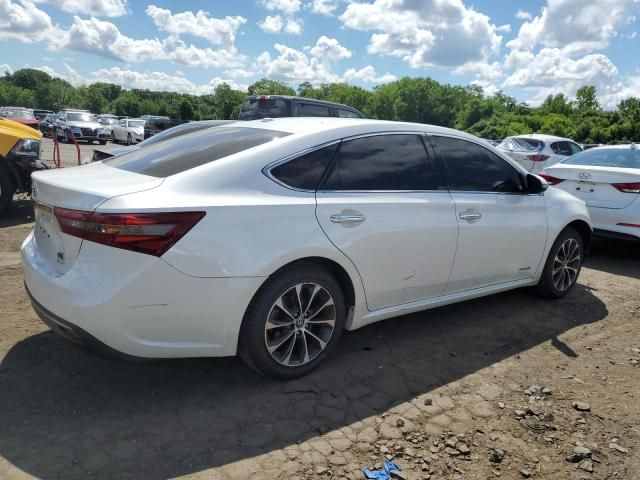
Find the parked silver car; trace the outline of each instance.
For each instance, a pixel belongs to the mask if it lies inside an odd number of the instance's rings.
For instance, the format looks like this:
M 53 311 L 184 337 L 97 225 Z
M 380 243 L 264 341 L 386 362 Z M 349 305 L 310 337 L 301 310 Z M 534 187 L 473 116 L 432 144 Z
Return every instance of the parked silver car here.
M 70 133 L 72 133 L 76 140 L 91 143 L 96 140 L 102 145 L 106 144 L 108 132 L 93 116 L 90 112 L 83 110 L 64 110 L 59 113 L 56 123 L 58 139 L 66 143 L 71 143 L 71 138 Z

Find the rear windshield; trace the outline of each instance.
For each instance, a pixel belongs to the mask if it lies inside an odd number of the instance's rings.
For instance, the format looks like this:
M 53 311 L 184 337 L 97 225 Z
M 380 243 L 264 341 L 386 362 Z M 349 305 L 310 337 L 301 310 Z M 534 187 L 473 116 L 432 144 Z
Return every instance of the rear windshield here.
M 640 149 L 622 148 L 594 148 L 576 154 L 563 162 L 564 164 L 573 165 L 596 166 L 607 167 L 630 168 L 640 169 Z
M 512 137 L 504 140 L 501 146 L 506 148 L 508 150 L 526 152 L 539 151 L 544 148 L 544 143 L 540 140 L 530 138 L 516 137 Z
M 251 120 L 265 118 L 272 118 L 285 117 L 289 116 L 287 109 L 287 103 L 284 99 L 278 98 L 249 98 L 244 103 L 241 109 L 239 117 L 240 120 Z
M 161 178 L 167 177 L 249 149 L 276 139 L 290 135 L 290 133 L 256 128 L 238 127 L 209 129 L 185 135 L 105 160 L 106 165 L 128 171 Z
M 0 110 L 0 115 L 7 118 L 30 119 L 35 118 L 31 112 L 27 110 L 18 110 L 6 109 L 4 110 Z

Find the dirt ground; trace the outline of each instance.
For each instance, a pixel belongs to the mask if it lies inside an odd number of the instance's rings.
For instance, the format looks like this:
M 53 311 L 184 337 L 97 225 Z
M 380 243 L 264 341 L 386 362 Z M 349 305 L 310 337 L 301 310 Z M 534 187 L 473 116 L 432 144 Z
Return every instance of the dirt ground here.
M 234 358 L 129 363 L 105 359 L 75 347 L 56 337 L 36 318 L 24 293 L 18 248 L 31 227 L 32 213 L 29 202 L 20 202 L 0 224 L 0 478 L 74 478 L 155 479 L 180 477 L 220 479 L 364 479 L 359 468 L 380 466 L 385 456 L 394 460 L 408 479 L 619 479 L 640 479 L 640 246 L 610 241 L 596 242 L 573 292 L 561 301 L 546 301 L 519 290 L 383 322 L 345 335 L 333 357 L 307 378 L 286 384 L 259 377 Z

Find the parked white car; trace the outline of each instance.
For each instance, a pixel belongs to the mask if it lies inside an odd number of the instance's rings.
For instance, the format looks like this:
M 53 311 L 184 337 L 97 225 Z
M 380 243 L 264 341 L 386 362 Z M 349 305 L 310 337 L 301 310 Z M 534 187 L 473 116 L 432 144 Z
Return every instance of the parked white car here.
M 640 240 L 640 149 L 636 144 L 600 147 L 587 150 L 546 169 L 541 174 L 548 182 L 558 188 L 568 192 L 585 201 L 592 219 L 595 233 L 606 236 Z
M 86 166 L 34 173 L 35 227 L 22 246 L 25 283 L 37 313 L 55 331 L 68 339 L 137 357 L 180 357 L 241 355 L 255 370 L 279 378 L 293 378 L 312 370 L 334 349 L 344 329 L 352 330 L 380 320 L 520 287 L 533 287 L 550 298 L 565 296 L 575 284 L 592 231 L 585 202 L 548 185 L 482 140 L 459 131 L 420 124 L 341 118 L 283 118 L 234 123 L 185 135 Z
M 554 136 L 538 134 L 530 134 L 507 137 L 496 147 L 500 150 L 504 152 L 525 168 L 529 173 L 537 173 L 543 170 L 543 169 L 583 150 L 578 144 L 569 139 Z
M 144 128 L 146 121 L 143 119 L 132 119 L 128 118 L 126 119 L 122 119 L 118 121 L 111 126 L 111 133 L 112 141 L 115 143 L 123 142 L 129 145 L 140 142 L 144 140 Z

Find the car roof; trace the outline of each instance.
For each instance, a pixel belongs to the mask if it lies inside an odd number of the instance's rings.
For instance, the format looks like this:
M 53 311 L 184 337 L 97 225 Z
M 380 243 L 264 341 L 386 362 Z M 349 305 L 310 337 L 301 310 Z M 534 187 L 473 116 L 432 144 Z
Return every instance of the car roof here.
M 2 106 L 0 109 L 7 109 L 18 110 L 27 111 L 31 111 L 33 110 L 25 107 L 9 106 Z
M 528 138 L 535 139 L 548 142 L 557 141 L 569 141 L 574 142 L 571 139 L 567 138 L 550 135 L 544 134 L 524 134 L 520 135 L 514 135 L 507 138 Z
M 595 147 L 589 150 L 617 149 L 640 149 L 640 144 L 636 143 L 630 143 L 626 144 L 604 145 L 601 146 Z
M 345 104 L 324 100 L 297 96 L 285 95 L 251 95 L 246 98 L 248 99 L 252 99 L 264 97 L 273 98 L 280 98 L 290 100 L 295 100 L 304 101 L 310 103 L 315 103 L 333 106 L 338 107 L 346 107 L 353 110 L 358 111 L 356 108 Z
M 379 132 L 391 131 L 426 132 L 433 134 L 444 134 L 477 140 L 481 140 L 470 134 L 454 129 L 427 124 L 355 118 L 327 117 L 282 117 L 280 118 L 267 118 L 256 120 L 235 122 L 228 125 L 221 125 L 220 128 L 232 128 L 247 127 L 281 131 L 293 134 L 310 134 L 322 131 L 329 131 L 337 129 L 344 129 L 347 136 L 354 134 L 348 130 Z

